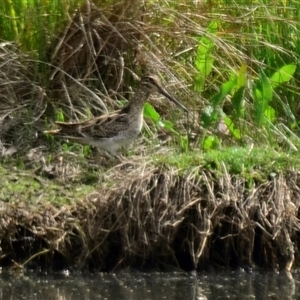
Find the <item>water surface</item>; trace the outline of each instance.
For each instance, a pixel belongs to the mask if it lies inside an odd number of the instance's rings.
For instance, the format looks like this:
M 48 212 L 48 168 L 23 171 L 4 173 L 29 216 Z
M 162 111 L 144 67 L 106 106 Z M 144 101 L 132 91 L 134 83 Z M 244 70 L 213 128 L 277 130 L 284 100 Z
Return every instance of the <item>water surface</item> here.
M 135 273 L 101 274 L 84 276 L 74 275 L 65 276 L 60 274 L 54 276 L 36 275 L 14 275 L 2 274 L 0 278 L 0 299 L 42 299 L 47 300 L 62 299 L 66 300 L 111 299 L 149 300 L 166 299 L 195 299 L 199 300 L 210 299 L 279 299 L 283 300 L 288 299 L 300 299 L 300 274 L 294 273 L 292 277 L 286 274 L 266 273 L 248 273 L 241 271 L 234 272 L 215 272 L 195 274 L 187 273 Z

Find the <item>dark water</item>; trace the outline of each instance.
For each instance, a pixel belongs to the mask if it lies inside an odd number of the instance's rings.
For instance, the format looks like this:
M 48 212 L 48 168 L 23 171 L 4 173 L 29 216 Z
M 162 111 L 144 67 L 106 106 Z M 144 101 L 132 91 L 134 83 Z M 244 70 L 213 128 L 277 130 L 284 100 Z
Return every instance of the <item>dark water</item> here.
M 91 275 L 83 277 L 76 275 L 65 276 L 61 275 L 51 276 L 21 275 L 15 276 L 4 274 L 0 275 L 0 299 L 10 300 L 11 299 L 39 299 L 52 300 L 56 299 L 65 300 L 112 299 L 148 300 L 167 299 L 195 299 L 199 300 L 210 299 L 279 299 L 283 300 L 288 299 L 300 299 L 300 274 L 296 273 L 291 276 L 286 274 L 264 273 L 247 273 L 239 271 L 240 272 L 208 273 L 203 273 L 195 275 L 186 273 L 150 273 L 146 274 L 142 273 L 103 274 Z

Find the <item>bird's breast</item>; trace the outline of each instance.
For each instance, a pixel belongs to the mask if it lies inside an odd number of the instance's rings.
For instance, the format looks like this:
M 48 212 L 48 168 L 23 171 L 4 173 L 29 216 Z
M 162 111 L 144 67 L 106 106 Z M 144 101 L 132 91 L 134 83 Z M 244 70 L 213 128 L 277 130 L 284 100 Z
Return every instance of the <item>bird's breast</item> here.
M 138 136 L 140 133 L 143 126 L 143 110 L 142 112 L 132 117 L 129 121 L 128 131 L 133 135 Z

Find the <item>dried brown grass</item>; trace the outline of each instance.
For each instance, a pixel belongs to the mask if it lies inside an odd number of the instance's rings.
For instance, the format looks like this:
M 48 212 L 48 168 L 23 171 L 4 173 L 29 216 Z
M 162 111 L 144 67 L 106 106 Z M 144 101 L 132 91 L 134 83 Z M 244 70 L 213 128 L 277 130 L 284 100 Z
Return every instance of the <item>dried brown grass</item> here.
M 0 78 L 2 83 L 0 87 L 0 111 L 0 140 L 4 147 L 2 152 L 6 152 L 8 145 L 12 145 L 25 153 L 29 150 L 30 146 L 40 146 L 43 142 L 42 130 L 47 124 L 57 120 L 57 113 L 61 111 L 66 121 L 74 121 L 100 115 L 108 110 L 107 105 L 112 109 L 119 109 L 119 100 L 129 98 L 138 77 L 146 71 L 165 74 L 172 79 L 174 83 L 178 83 L 171 71 L 171 62 L 164 58 L 166 50 L 162 53 L 160 48 L 151 41 L 151 37 L 158 32 L 157 26 L 152 26 L 143 21 L 149 17 L 144 7 L 140 1 L 116 1 L 102 8 L 97 1 L 88 1 L 69 16 L 69 21 L 48 50 L 49 62 L 40 62 L 32 60 L 29 55 L 22 53 L 14 43 L 0 43 L 0 63 L 1 67 Z M 171 31 L 165 30 L 164 34 L 172 35 Z
M 43 88 L 38 83 L 33 80 L 34 76 L 34 67 L 29 56 L 19 51 L 14 43 L 6 42 L 0 43 L 0 132 L 0 154 L 4 152 L 9 145 L 13 145 L 18 148 L 27 148 L 34 143 L 36 136 L 36 131 L 40 124 L 40 119 L 46 108 L 45 93 Z
M 181 68 L 180 72 L 184 72 L 182 66 L 177 65 L 176 59 L 170 54 L 173 50 L 163 45 L 163 41 L 167 45 L 184 44 L 186 28 L 179 25 L 161 26 L 151 24 L 152 17 L 144 3 L 138 0 L 130 1 L 113 1 L 109 4 L 104 5 L 99 1 L 91 1 L 87 0 L 84 5 L 74 12 L 69 18 L 69 22 L 55 41 L 49 51 L 53 68 L 50 76 L 52 93 L 50 102 L 55 110 L 61 109 L 66 119 L 71 120 L 86 118 L 88 114 L 97 115 L 107 112 L 107 107 L 115 109 L 119 108 L 119 100 L 129 98 L 140 76 L 146 72 L 160 73 L 169 78 L 173 85 L 179 86 L 187 92 L 186 85 L 182 84 L 175 75 L 172 69 Z M 193 39 L 189 38 L 190 46 L 196 44 Z M 166 107 L 162 106 L 160 112 L 167 111 Z M 155 37 L 160 36 L 158 43 Z M 179 39 L 178 31 L 182 33 Z
M 220 266 L 235 267 L 243 265 L 257 265 L 274 269 L 285 269 L 289 271 L 294 262 L 297 240 L 297 233 L 300 225 L 298 217 L 299 201 L 298 186 L 295 180 L 299 180 L 297 173 L 292 173 L 294 180 L 281 177 L 259 185 L 255 188 L 249 189 L 244 179 L 231 176 L 224 172 L 224 176 L 218 178 L 212 173 L 195 168 L 190 174 L 180 176 L 176 169 L 150 168 L 143 164 L 128 171 L 119 170 L 120 178 L 115 178 L 115 171 L 111 173 L 116 184 L 114 188 L 109 188 L 104 195 L 104 199 L 109 199 L 110 217 L 113 221 L 109 227 L 113 227 L 113 232 L 117 231 L 123 251 L 119 262 L 125 265 L 131 265 L 133 261 L 146 265 L 161 267 L 166 263 L 186 269 L 200 269 L 212 263 Z M 290 197 L 296 191 L 298 197 Z
M 174 168 L 148 166 L 146 162 L 136 161 L 118 166 L 105 175 L 98 190 L 91 194 L 83 201 L 71 206 L 55 207 L 45 204 L 34 207 L 21 202 L 17 204 L 7 204 L 1 207 L 0 215 L 1 249 L 1 266 L 10 265 L 12 260 L 21 264 L 33 255 L 45 249 L 49 250 L 31 260 L 46 268 L 61 268 L 71 264 L 83 269 L 108 271 L 126 268 L 169 270 L 173 268 L 180 268 L 186 270 L 202 270 L 211 266 L 232 268 L 241 267 L 259 267 L 289 271 L 294 267 L 299 266 L 299 187 L 300 173 L 291 171 L 287 176 L 281 175 L 262 183 L 257 182 L 249 188 L 245 179 L 226 174 L 219 177 L 212 173 L 196 167 L 190 173 L 182 174 Z
M 54 67 L 50 77 L 54 93 L 52 102 L 55 108 L 61 108 L 67 118 L 78 118 L 86 115 L 89 109 L 92 114 L 98 114 L 106 112 L 106 104 L 116 107 L 115 98 L 128 93 L 128 87 L 124 84 L 125 79 L 128 85 L 131 77 L 140 66 L 137 61 L 139 44 L 141 36 L 138 24 L 142 17 L 142 7 L 140 1 L 120 2 L 102 7 L 91 1 L 87 1 L 84 5 L 74 12 L 64 30 L 56 40 L 51 51 L 51 63 Z M 98 89 L 93 93 L 85 87 L 92 85 Z M 59 102 L 55 99 L 59 97 Z

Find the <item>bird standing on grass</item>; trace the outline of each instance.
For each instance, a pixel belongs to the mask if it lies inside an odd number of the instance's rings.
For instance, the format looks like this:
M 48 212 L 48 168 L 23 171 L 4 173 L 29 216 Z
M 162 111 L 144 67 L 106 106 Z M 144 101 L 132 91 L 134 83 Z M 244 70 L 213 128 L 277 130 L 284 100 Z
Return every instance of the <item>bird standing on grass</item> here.
M 177 100 L 170 95 L 162 86 L 158 77 L 151 75 L 145 75 L 141 80 L 140 86 L 126 106 L 125 106 L 120 110 L 85 121 L 72 123 L 58 122 L 56 124 L 59 128 L 54 130 L 44 131 L 44 133 L 56 135 L 69 140 L 85 145 L 94 146 L 112 155 L 117 157 L 117 151 L 123 146 L 129 145 L 138 136 L 141 131 L 143 123 L 143 112 L 144 104 L 152 93 L 158 92 L 173 102 L 186 112 L 189 112 L 187 108 Z

